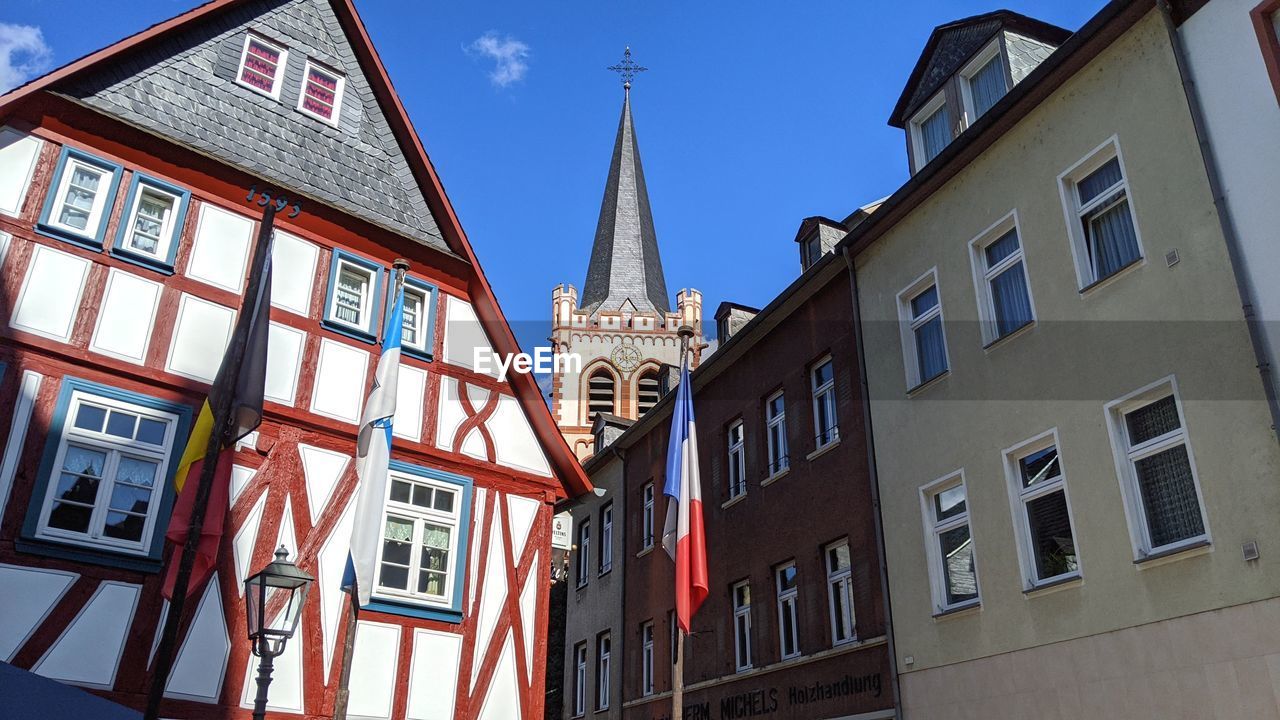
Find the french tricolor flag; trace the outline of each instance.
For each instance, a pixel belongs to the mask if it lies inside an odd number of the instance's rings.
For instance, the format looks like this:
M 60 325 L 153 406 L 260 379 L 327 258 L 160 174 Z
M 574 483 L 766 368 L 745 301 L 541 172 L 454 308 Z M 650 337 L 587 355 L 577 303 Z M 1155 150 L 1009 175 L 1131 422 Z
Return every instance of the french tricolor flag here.
M 694 412 L 689 369 L 686 361 L 682 366 L 671 428 L 664 491 L 669 498 L 662 545 L 675 562 L 676 570 L 675 580 L 676 612 L 679 624 L 685 634 L 690 634 L 691 619 L 707 596 L 709 586 Z

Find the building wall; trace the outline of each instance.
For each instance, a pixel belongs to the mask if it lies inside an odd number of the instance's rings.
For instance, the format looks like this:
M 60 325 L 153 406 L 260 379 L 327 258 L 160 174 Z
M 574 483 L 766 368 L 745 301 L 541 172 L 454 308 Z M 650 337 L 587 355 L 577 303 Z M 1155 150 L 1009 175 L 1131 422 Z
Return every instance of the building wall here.
M 622 611 L 626 539 L 624 531 L 627 506 L 625 493 L 621 492 L 623 476 L 623 462 L 613 457 L 592 476 L 592 484 L 598 490 L 604 489 L 604 494 L 588 496 L 570 510 L 573 520 L 573 543 L 578 543 L 578 529 L 584 520 L 590 521 L 591 537 L 590 553 L 585 553 L 577 546 L 569 561 L 565 641 L 563 696 L 564 700 L 563 718 L 573 718 L 576 669 L 574 653 L 579 643 L 585 643 L 587 649 L 586 712 L 591 717 L 622 718 L 622 692 L 624 673 L 624 650 L 632 639 L 624 634 Z M 609 632 L 611 643 L 610 702 L 606 711 L 597 711 L 595 700 L 598 653 L 596 638 L 603 632 Z M 613 517 L 611 569 L 603 573 L 600 568 L 603 522 L 601 512 L 606 504 L 611 504 Z M 576 584 L 579 563 L 586 563 L 588 582 L 584 585 Z
M 1004 666 L 1013 677 L 1026 668 L 1047 668 L 1034 648 L 1268 598 L 1280 593 L 1276 555 L 1265 550 L 1256 562 L 1242 559 L 1241 544 L 1255 539 L 1264 549 L 1280 543 L 1273 517 L 1280 505 L 1275 479 L 1280 464 L 1218 226 L 1166 31 L 1153 10 L 857 258 L 898 656 L 906 705 L 939 678 L 964 678 L 968 714 L 1006 678 L 981 676 L 976 660 L 1021 650 L 1034 653 L 1035 663 Z M 1199 479 L 1212 545 L 1159 562 L 1136 563 L 1103 405 L 1170 375 L 1176 378 Z M 1056 427 L 1083 580 L 1033 594 L 1024 592 L 1002 450 Z M 1146 260 L 1096 287 L 1079 293 L 1057 177 L 1112 136 L 1118 139 Z M 962 468 L 966 483 L 982 603 L 980 609 L 939 617 L 930 595 L 920 487 Z M 1032 327 L 984 350 L 968 242 L 1015 208 L 1037 320 Z M 950 357 L 950 374 L 908 396 L 896 295 L 935 265 Z M 1182 261 L 1168 268 L 1164 254 L 1176 248 Z
M 751 711 L 781 718 L 875 717 L 893 706 L 881 595 L 852 326 L 846 321 L 852 306 L 847 276 L 841 265 L 830 263 L 813 272 L 817 277 L 777 318 L 763 337 L 735 357 L 720 358 L 699 370 L 715 372 L 705 381 L 695 374 L 694 404 L 697 421 L 710 586 L 708 598 L 693 619 L 693 633 L 685 640 L 686 717 L 747 717 Z M 661 495 L 670 418 L 663 417 L 624 449 L 627 460 L 627 572 L 625 610 L 627 718 L 667 718 L 671 708 L 670 656 L 673 564 L 659 544 L 667 502 Z M 846 537 L 851 549 L 857 641 L 833 647 L 824 547 Z M 828 354 L 833 359 L 840 441 L 816 452 L 810 367 Z M 774 568 L 791 559 L 797 564 L 799 657 L 781 660 Z M 790 469 L 769 480 L 764 409 L 765 399 L 781 388 L 785 394 Z M 731 585 L 745 579 L 751 580 L 753 670 L 735 673 Z M 729 423 L 744 419 L 746 494 L 731 501 L 728 494 L 726 438 Z M 642 696 L 640 626 L 648 620 L 655 625 L 655 695 Z M 643 485 L 655 481 L 655 548 L 642 549 Z
M 1216 159 L 1225 201 L 1244 252 L 1244 271 L 1252 281 L 1258 318 L 1263 321 L 1272 364 L 1280 357 L 1280 288 L 1274 280 L 1274 268 L 1280 267 L 1280 245 L 1275 241 L 1280 227 L 1280 205 L 1274 202 L 1274 189 L 1280 181 L 1280 78 L 1270 77 L 1262 54 L 1276 51 L 1261 44 L 1250 15 L 1252 9 L 1266 5 L 1252 0 L 1217 0 L 1205 4 L 1180 27 L 1197 93 L 1201 101 L 1207 133 Z
M 331 250 L 338 247 L 388 266 L 395 257 L 409 258 L 415 275 L 439 287 L 432 338 L 433 362 L 404 356 L 392 459 L 468 478 L 473 489 L 455 545 L 460 606 L 456 616 L 383 607 L 362 610 L 353 659 L 352 712 L 373 717 L 529 718 L 542 712 L 543 671 L 533 659 L 545 652 L 550 515 L 558 489 L 545 456 L 510 388 L 455 361 L 487 341 L 469 301 L 467 269 L 413 240 L 385 233 L 318 204 L 305 203 L 297 219 L 280 214 L 276 228 L 314 251 L 315 264 L 277 261 L 274 289 L 299 288 L 300 307 L 290 308 L 275 294 L 264 422 L 236 451 L 228 518 L 214 578 L 188 605 L 195 617 L 182 636 L 165 712 L 193 718 L 247 718 L 255 689 L 239 581 L 268 563 L 275 547 L 284 543 L 301 568 L 317 576 L 298 634 L 277 664 L 269 705 L 279 712 L 319 717 L 331 715 L 346 625 L 346 596 L 338 590 L 347 555 L 355 488 L 355 429 L 381 348 L 322 326 Z M 227 340 L 196 306 L 234 315 L 247 266 L 231 249 L 253 236 L 258 208 L 245 200 L 251 180 L 228 168 L 49 95 L 38 95 L 2 119 L 40 142 L 33 173 L 12 214 L 0 215 L 4 246 L 0 309 L 5 337 L 0 344 L 0 417 L 6 417 L 0 479 L 0 659 L 57 680 L 94 689 L 127 706 L 143 705 L 149 681 L 148 663 L 162 616 L 160 561 L 68 553 L 68 548 L 31 539 L 29 508 L 43 501 L 37 494 L 59 394 L 73 377 L 199 410 Z M 122 183 L 106 215 L 108 241 L 114 238 L 131 174 L 143 173 L 192 191 L 172 273 L 142 267 L 96 249 L 34 232 L 62 145 L 69 145 L 124 166 Z M 123 276 L 157 287 L 155 304 L 108 302 L 108 286 Z M 237 218 L 245 236 L 201 234 L 199 218 L 211 207 Z M 37 283 L 32 269 L 49 256 L 82 270 Z M 181 454 L 186 435 L 175 439 L 171 466 Z M 162 536 L 169 514 L 161 512 L 155 532 Z M 221 272 L 228 286 L 213 285 L 208 276 Z M 65 319 L 65 337 L 48 331 Z

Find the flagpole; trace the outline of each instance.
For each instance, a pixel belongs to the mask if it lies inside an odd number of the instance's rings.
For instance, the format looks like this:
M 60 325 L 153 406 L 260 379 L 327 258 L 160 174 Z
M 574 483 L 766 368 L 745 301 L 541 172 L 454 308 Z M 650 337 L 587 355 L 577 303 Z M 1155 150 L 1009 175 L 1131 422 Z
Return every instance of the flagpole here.
M 351 664 L 359 613 L 359 605 L 358 580 L 354 580 L 348 589 L 350 614 L 347 627 L 345 632 L 339 679 L 333 716 L 334 720 L 346 720 L 350 695 L 349 685 L 352 668 Z M 393 298 L 393 304 L 401 296 L 407 271 L 410 266 L 407 260 L 399 258 L 394 261 L 392 266 L 395 274 Z
M 188 593 L 188 589 L 202 531 L 219 455 L 229 435 L 235 393 L 231 391 L 239 376 L 245 350 L 249 324 L 255 315 L 252 311 L 259 301 L 260 281 L 265 267 L 273 231 L 276 203 L 267 198 L 258 232 L 247 286 L 235 329 L 221 367 L 208 396 L 212 399 L 213 428 L 206 446 L 185 541 L 182 547 L 177 573 L 168 612 L 156 652 L 144 720 L 158 720 L 160 706 L 175 657 L 177 637 Z
M 673 669 L 672 690 L 672 720 L 682 720 L 683 712 L 685 641 L 686 634 L 683 628 L 679 627 L 678 614 L 673 614 L 673 621 L 677 622 L 676 643 L 676 661 Z M 681 325 L 677 331 L 681 342 L 680 359 L 682 372 L 687 365 L 690 341 L 696 332 L 690 325 Z

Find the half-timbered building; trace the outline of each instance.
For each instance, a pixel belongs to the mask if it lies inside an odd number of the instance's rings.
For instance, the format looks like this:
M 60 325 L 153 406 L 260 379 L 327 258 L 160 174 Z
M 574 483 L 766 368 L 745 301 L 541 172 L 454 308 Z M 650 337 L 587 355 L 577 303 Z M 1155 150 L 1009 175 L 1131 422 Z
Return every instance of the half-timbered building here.
M 246 639 L 242 582 L 284 545 L 301 568 L 317 576 L 298 633 L 277 661 L 268 709 L 279 716 L 330 717 L 343 662 L 351 663 L 350 716 L 377 718 L 540 718 L 542 713 L 551 504 L 590 487 L 528 374 L 514 373 L 502 381 L 476 368 L 476 348 L 507 354 L 519 349 L 448 199 L 350 0 L 215 0 L 85 57 L 0 98 L 0 661 L 140 708 L 145 701 L 166 604 L 160 591 L 176 461 L 227 344 L 240 304 L 264 191 L 289 203 L 275 218 L 271 323 L 264 422 L 237 446 L 227 522 L 215 575 L 188 603 L 162 714 L 182 718 L 248 718 L 256 664 Z M 394 259 L 409 260 L 391 478 L 374 599 L 360 611 L 352 654 L 344 654 L 348 596 L 339 590 L 353 524 L 355 431 L 378 357 Z

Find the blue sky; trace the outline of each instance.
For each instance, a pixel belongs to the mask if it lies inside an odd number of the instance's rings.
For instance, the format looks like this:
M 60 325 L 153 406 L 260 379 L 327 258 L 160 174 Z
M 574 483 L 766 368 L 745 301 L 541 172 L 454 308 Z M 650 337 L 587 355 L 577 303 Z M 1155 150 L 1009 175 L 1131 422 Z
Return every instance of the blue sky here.
M 723 299 L 761 307 L 798 275 L 798 256 L 792 239 L 801 219 L 817 213 L 839 219 L 859 205 L 893 192 L 907 177 L 904 140 L 885 120 L 934 25 L 1001 7 L 998 0 L 819 0 L 795 3 L 562 0 L 556 2 L 356 0 L 362 15 L 522 344 L 546 344 L 551 289 L 560 281 L 582 285 L 622 99 L 621 83 L 605 68 L 619 60 L 626 44 L 649 70 L 640 76 L 633 91 L 633 109 L 669 290 L 694 286 L 703 292 L 708 317 Z M 196 5 L 189 0 L 135 0 L 127 4 L 63 0 L 5 0 L 0 11 L 0 82 L 9 76 L 61 64 Z M 1103 0 L 1006 0 L 1003 6 L 1074 30 L 1103 5 Z

